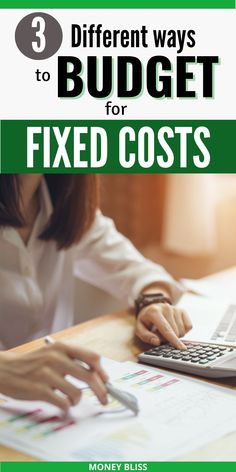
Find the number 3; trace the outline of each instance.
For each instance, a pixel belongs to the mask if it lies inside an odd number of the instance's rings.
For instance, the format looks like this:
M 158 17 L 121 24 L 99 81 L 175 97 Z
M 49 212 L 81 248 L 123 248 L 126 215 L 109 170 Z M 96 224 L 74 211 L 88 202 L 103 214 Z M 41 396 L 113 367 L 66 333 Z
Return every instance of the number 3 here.
M 46 39 L 44 34 L 43 34 L 45 30 L 45 20 L 41 17 L 37 16 L 33 18 L 32 23 L 32 28 L 37 28 L 37 31 L 35 32 L 35 36 L 40 39 L 37 40 L 32 42 L 32 47 L 35 52 L 40 53 L 44 51 L 46 44 Z

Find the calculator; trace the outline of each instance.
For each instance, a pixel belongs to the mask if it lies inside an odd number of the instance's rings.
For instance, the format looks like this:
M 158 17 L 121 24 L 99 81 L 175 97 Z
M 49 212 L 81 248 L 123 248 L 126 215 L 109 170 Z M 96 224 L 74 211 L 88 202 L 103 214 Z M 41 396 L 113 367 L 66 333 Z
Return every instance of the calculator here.
M 232 347 L 193 341 L 190 342 L 182 340 L 186 346 L 187 350 L 179 350 L 168 344 L 165 344 L 158 347 L 154 347 L 147 351 L 140 354 L 138 361 L 160 367 L 166 368 L 204 377 L 211 378 L 215 378 L 236 377 L 236 349 Z

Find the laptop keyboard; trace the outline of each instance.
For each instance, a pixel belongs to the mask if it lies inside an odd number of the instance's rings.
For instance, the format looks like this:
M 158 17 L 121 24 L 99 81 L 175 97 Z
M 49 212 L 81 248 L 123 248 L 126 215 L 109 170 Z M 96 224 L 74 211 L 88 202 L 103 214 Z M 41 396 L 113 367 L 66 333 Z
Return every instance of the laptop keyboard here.
M 187 349 L 185 350 L 178 350 L 168 344 L 162 345 L 159 347 L 154 348 L 147 351 L 144 354 L 148 356 L 154 356 L 165 359 L 171 360 L 171 359 L 180 361 L 181 362 L 187 362 L 196 364 L 205 365 L 211 362 L 224 355 L 234 351 L 234 349 L 229 347 L 208 344 L 185 342 Z
M 212 341 L 217 341 L 236 342 L 236 305 L 230 305 L 221 319 L 218 325 L 211 338 Z

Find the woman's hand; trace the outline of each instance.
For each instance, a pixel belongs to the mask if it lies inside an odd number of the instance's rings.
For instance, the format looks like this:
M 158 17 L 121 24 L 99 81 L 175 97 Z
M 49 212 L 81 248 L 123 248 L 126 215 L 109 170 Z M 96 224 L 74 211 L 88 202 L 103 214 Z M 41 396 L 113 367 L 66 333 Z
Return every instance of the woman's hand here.
M 66 411 L 72 406 L 79 402 L 81 395 L 81 390 L 66 380 L 65 376 L 70 375 L 88 384 L 102 404 L 107 404 L 107 395 L 104 383 L 108 380 L 108 376 L 102 368 L 100 362 L 100 357 L 96 354 L 86 350 L 60 343 L 56 343 L 51 346 L 46 346 L 42 348 L 26 354 L 17 354 L 9 352 L 0 352 L 0 393 L 19 399 L 46 401 Z M 83 365 L 78 362 L 74 360 L 82 361 Z M 61 396 L 59 392 L 64 393 Z
M 183 337 L 192 327 L 192 325 L 189 317 L 185 311 L 166 303 L 154 304 L 144 307 L 140 312 L 137 318 L 136 329 L 136 335 L 143 341 L 158 347 L 163 341 L 167 341 L 178 349 L 186 349 L 184 343 L 179 340 L 179 337 Z

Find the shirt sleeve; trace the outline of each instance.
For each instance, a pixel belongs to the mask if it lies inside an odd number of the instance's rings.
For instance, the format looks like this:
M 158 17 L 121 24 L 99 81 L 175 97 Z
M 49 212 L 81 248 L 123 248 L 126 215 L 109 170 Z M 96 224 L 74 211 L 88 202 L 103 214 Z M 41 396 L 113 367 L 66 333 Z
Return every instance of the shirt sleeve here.
M 74 268 L 74 272 L 76 276 L 89 283 L 106 291 L 117 298 L 122 300 L 132 306 L 135 300 L 143 288 L 148 285 L 154 283 L 164 283 L 170 292 L 172 300 L 175 304 L 183 293 L 183 291 L 181 287 L 166 271 L 163 267 L 143 257 L 130 241 L 117 231 L 113 221 L 110 218 L 104 217 L 99 209 L 96 214 L 95 220 L 76 248 L 76 254 Z

